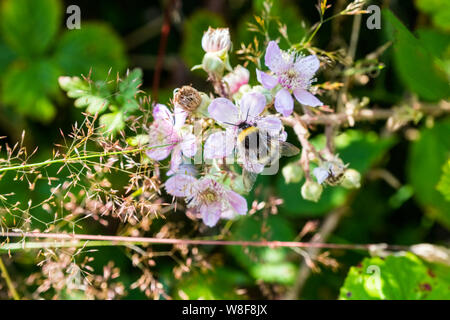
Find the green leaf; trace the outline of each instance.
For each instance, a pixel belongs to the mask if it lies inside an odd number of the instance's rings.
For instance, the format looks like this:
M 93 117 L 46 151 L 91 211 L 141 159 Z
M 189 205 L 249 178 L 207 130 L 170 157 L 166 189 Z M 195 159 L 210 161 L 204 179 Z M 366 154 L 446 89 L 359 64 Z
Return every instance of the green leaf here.
M 56 110 L 48 97 L 58 92 L 58 85 L 57 81 L 59 70 L 55 64 L 48 60 L 37 61 L 32 64 L 18 60 L 8 68 L 4 75 L 1 91 L 1 98 L 3 103 L 13 106 L 19 113 L 30 116 L 38 120 L 45 122 L 50 121 L 54 117 Z
M 86 107 L 87 105 L 86 111 L 90 113 L 91 114 L 101 113 L 106 110 L 110 102 L 106 99 L 101 97 L 90 95 L 86 95 L 84 96 L 79 98 L 75 100 L 74 105 L 79 108 Z
M 408 175 L 409 183 L 414 187 L 416 200 L 425 208 L 425 213 L 434 218 L 444 225 L 450 228 L 450 203 L 446 201 L 443 195 L 435 189 L 441 176 L 443 166 L 448 160 L 450 156 L 450 141 L 448 138 L 450 131 L 450 121 L 437 122 L 432 128 L 423 128 L 420 132 L 420 138 L 412 144 L 409 153 Z
M 16 58 L 16 55 L 5 43 L 4 44 L 0 38 L 0 70 L 5 70 L 14 59 Z
M 63 70 L 66 75 L 74 75 L 78 76 L 82 74 L 87 75 L 92 69 L 92 78 L 105 80 L 108 76 L 110 70 L 113 79 L 115 77 L 116 72 L 120 72 L 125 68 L 126 62 L 123 43 L 117 34 L 111 28 L 104 24 L 96 23 L 84 23 L 81 29 L 70 30 L 65 32 L 57 46 L 55 58 Z
M 202 61 L 204 53 L 201 44 L 202 37 L 204 32 L 207 31 L 210 26 L 216 28 L 225 26 L 225 22 L 221 16 L 212 12 L 204 10 L 199 10 L 194 13 L 185 21 L 184 28 L 184 40 L 182 45 L 181 54 L 183 59 L 189 67 L 200 64 Z
M 437 186 L 437 190 L 440 191 L 447 201 L 450 201 L 450 159 L 443 167 L 443 172 L 441 177 Z
M 344 284 L 340 292 L 340 299 L 349 300 L 376 300 L 380 299 L 397 300 L 450 299 L 450 282 L 448 278 L 442 276 L 442 268 L 446 268 L 446 274 L 450 271 L 448 267 L 429 265 L 424 262 L 414 255 L 409 252 L 402 256 L 388 256 L 384 259 L 379 257 L 365 258 L 361 264 L 355 267 L 351 267 L 347 276 Z
M 433 29 L 428 29 L 422 28 L 417 30 L 418 37 L 425 47 L 437 58 L 438 58 L 437 62 L 447 74 L 448 77 L 450 77 L 450 34 L 438 31 Z
M 267 282 L 275 283 L 292 284 L 296 274 L 296 266 L 294 263 L 287 261 L 287 256 L 290 251 L 286 248 L 279 248 L 275 249 L 250 247 L 246 248 L 235 246 L 230 246 L 226 249 L 233 255 L 240 265 L 244 267 L 254 278 L 263 280 Z M 251 216 L 240 219 L 232 229 L 233 240 L 259 240 L 262 238 L 269 240 L 292 241 L 295 236 L 294 231 L 288 221 L 279 216 L 269 216 L 265 221 L 259 217 Z M 267 230 L 267 233 L 262 232 L 263 229 Z
M 408 89 L 416 93 L 422 98 L 426 100 L 436 101 L 450 97 L 450 88 L 448 84 L 448 79 L 445 72 L 439 64 L 437 60 L 414 35 L 410 33 L 406 27 L 388 10 L 383 10 L 383 15 L 385 19 L 386 30 L 393 41 L 394 57 L 395 67 L 401 80 Z
M 417 0 L 415 3 L 419 10 L 420 10 L 431 15 L 433 24 L 438 27 L 446 31 L 450 31 L 450 2 L 446 0 Z
M 20 54 L 30 57 L 41 54 L 47 49 L 53 40 L 59 28 L 61 21 L 62 6 L 60 0 L 6 0 L 1 3 L 0 14 L 0 23 L 1 31 L 5 40 L 9 46 Z
M 364 133 L 356 130 L 347 130 L 336 138 L 335 142 L 336 144 L 337 152 L 345 163 L 349 163 L 349 167 L 358 171 L 363 175 L 375 162 L 379 160 L 390 147 L 395 143 L 394 139 L 379 138 L 375 132 Z M 342 205 L 346 200 L 349 190 L 339 187 L 325 187 L 320 200 L 316 203 L 309 201 L 303 199 L 300 194 L 300 190 L 304 180 L 298 183 L 292 184 L 286 184 L 281 174 L 277 178 L 277 186 L 278 194 L 285 200 L 282 206 L 280 207 L 283 213 L 293 216 L 303 216 L 312 217 L 321 216 L 327 213 L 334 208 Z M 320 149 L 325 146 L 325 135 L 320 135 L 311 140 L 313 144 Z
M 213 271 L 205 271 L 207 272 L 196 271 L 187 276 L 183 277 L 183 280 L 178 283 L 176 287 L 176 295 L 180 298 L 185 298 L 179 296 L 180 290 L 192 300 L 205 300 L 242 299 L 243 297 L 235 292 L 240 286 L 249 285 L 249 278 L 243 273 L 230 268 L 220 267 L 215 267 Z
M 102 115 L 99 119 L 100 124 L 103 128 L 104 133 L 114 134 L 123 129 L 124 129 L 125 125 L 124 119 L 123 117 L 123 113 L 119 112 L 114 112 L 116 113 L 109 113 Z
M 143 74 L 141 69 L 135 69 L 129 73 L 125 79 L 119 84 L 119 92 L 116 99 L 121 109 L 125 112 L 131 112 L 135 111 L 140 107 L 136 99 L 136 96 L 140 87 L 142 83 L 142 78 Z

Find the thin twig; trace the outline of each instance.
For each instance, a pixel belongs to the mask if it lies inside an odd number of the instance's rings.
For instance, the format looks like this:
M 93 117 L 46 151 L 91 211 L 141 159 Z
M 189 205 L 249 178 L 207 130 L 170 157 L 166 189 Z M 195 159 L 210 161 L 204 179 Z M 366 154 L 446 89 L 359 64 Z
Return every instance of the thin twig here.
M 338 113 L 334 114 L 324 114 L 312 116 L 308 115 L 303 115 L 299 117 L 301 121 L 309 125 L 324 125 L 328 124 L 341 125 L 348 123 L 348 115 L 345 113 Z M 388 109 L 363 109 L 356 112 L 353 116 L 356 121 L 368 121 L 385 120 L 394 115 L 396 110 Z M 450 113 L 450 103 L 443 101 L 440 105 L 423 105 L 416 110 L 435 117 L 445 113 Z M 283 117 L 282 119 L 284 124 L 293 127 L 298 123 L 293 117 Z
M 99 241 L 92 246 L 109 246 L 136 244 L 138 245 L 149 244 L 167 244 L 190 245 L 207 245 L 230 246 L 257 247 L 268 247 L 272 248 L 285 247 L 309 247 L 329 249 L 358 250 L 368 251 L 380 244 L 338 244 L 313 242 L 276 241 L 268 241 L 264 240 L 260 241 L 223 240 L 176 239 L 170 238 L 135 237 L 80 234 L 49 233 L 34 232 L 4 232 L 0 236 L 8 238 L 16 237 L 17 238 L 42 238 L 73 241 L 72 243 L 64 245 L 68 247 L 73 246 L 75 247 L 87 245 L 84 243 L 78 243 L 78 241 L 85 240 Z M 31 242 L 34 244 L 29 248 L 42 248 L 35 244 L 40 244 L 44 247 L 52 247 L 52 242 Z M 408 250 L 408 246 L 388 245 L 386 250 Z M 0 251 L 8 248 L 13 249 L 17 247 L 7 246 L 7 243 L 0 247 Z M 26 242 L 19 243 L 21 249 L 28 248 Z M 61 242 L 55 242 L 56 246 L 61 246 Z
M 348 207 L 344 206 L 337 209 L 332 212 L 328 215 L 319 231 L 314 236 L 310 243 L 312 244 L 321 242 L 326 241 L 331 234 L 335 229 L 339 223 L 343 215 L 348 211 Z M 311 269 L 304 260 L 300 266 L 296 279 L 292 287 L 286 295 L 285 299 L 290 300 L 297 299 L 306 281 L 311 273 Z M 306 253 L 311 260 L 315 260 L 318 255 L 321 248 L 312 246 L 306 250 Z

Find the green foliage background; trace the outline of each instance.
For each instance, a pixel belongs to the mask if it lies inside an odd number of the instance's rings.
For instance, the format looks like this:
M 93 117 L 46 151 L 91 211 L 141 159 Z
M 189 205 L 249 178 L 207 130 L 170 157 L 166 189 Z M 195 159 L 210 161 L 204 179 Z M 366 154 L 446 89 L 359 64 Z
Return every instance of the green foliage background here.
M 40 149 L 37 158 L 46 159 L 54 143 L 60 142 L 59 127 L 66 133 L 73 122 L 82 120 L 81 111 L 99 112 L 101 122 L 114 132 L 124 128 L 123 118 L 137 109 L 137 105 L 130 101 L 138 89 L 135 85 L 143 80 L 143 89 L 150 92 L 159 39 L 157 35 L 137 46 L 130 46 L 130 33 L 162 15 L 160 3 L 133 6 L 107 1 L 81 1 L 82 29 L 69 31 L 65 26 L 65 9 L 72 1 L 46 0 L 1 0 L 0 8 L 0 136 L 7 136 L 12 146 L 24 130 L 28 132 L 25 142 L 32 150 L 37 144 Z M 304 181 L 294 184 L 286 184 L 282 175 L 258 177 L 257 191 L 248 196 L 248 202 L 264 200 L 269 192 L 273 192 L 284 200 L 277 214 L 260 214 L 244 217 L 231 226 L 229 239 L 239 240 L 293 240 L 308 220 L 325 218 L 332 210 L 344 205 L 352 198 L 351 209 L 328 241 L 338 243 L 372 243 L 383 242 L 405 245 L 426 242 L 449 245 L 450 213 L 450 127 L 449 118 L 433 122 L 423 118 L 416 133 L 417 139 L 410 141 L 402 130 L 395 137 L 376 134 L 382 129 L 378 123 L 365 124 L 339 134 L 336 143 L 338 152 L 344 161 L 364 175 L 374 168 L 385 168 L 398 178 L 403 187 L 394 189 L 381 180 L 365 179 L 361 190 L 353 192 L 340 188 L 326 188 L 320 202 L 314 203 L 303 200 L 300 195 L 300 188 Z M 429 103 L 449 99 L 450 53 L 450 6 L 447 0 L 420 0 L 408 2 L 392 0 L 389 8 L 383 8 L 382 31 L 362 28 L 356 59 L 360 58 L 391 40 L 392 46 L 379 58 L 387 67 L 366 86 L 354 86 L 351 93 L 356 97 L 369 96 L 372 104 L 384 108 L 403 104 L 412 94 Z M 309 278 L 300 298 L 311 299 L 449 299 L 449 269 L 438 265 L 429 265 L 414 255 L 390 256 L 385 259 L 369 257 L 364 253 L 332 251 L 341 265 L 337 271 L 325 269 Z M 163 261 L 153 269 L 156 277 L 164 283 L 169 293 L 178 298 L 180 290 L 192 298 L 225 299 L 266 297 L 258 289 L 263 283 L 275 288 L 289 288 L 294 283 L 301 256 L 289 249 L 227 247 L 209 249 L 207 253 L 221 257 L 212 271 L 196 269 L 176 280 L 173 276 L 174 261 Z M 205 1 L 204 7 L 196 2 L 183 3 L 180 20 L 173 26 L 170 34 L 159 94 L 161 103 L 167 103 L 174 88 L 191 83 L 200 90 L 211 91 L 201 71 L 192 73 L 188 70 L 202 60 L 201 37 L 208 26 L 230 26 L 234 48 L 254 40 L 254 35 L 245 26 L 262 7 L 262 1 L 229 1 L 222 7 L 216 8 L 213 1 Z M 313 1 L 276 1 L 272 12 L 287 26 L 289 41 L 295 44 L 319 18 Z M 102 248 L 94 254 L 93 268 L 99 272 L 110 259 L 123 269 L 119 280 L 128 286 L 139 277 L 139 269 L 132 267 L 124 248 Z M 34 253 L 23 253 L 14 261 L 13 276 L 22 281 L 35 268 Z M 26 186 L 4 184 L 0 180 L 0 193 L 15 192 L 16 200 L 26 203 L 30 197 L 38 199 L 40 193 L 48 192 L 48 187 L 41 185 L 31 197 Z M 95 85 L 89 88 L 80 83 L 62 87 L 75 102 L 66 98 L 58 83 L 58 76 L 76 76 L 91 74 Z M 327 24 L 319 31 L 315 45 L 325 47 L 332 39 L 332 28 Z M 136 68 L 118 88 L 108 84 L 107 79 L 115 79 L 117 71 L 122 73 L 128 68 Z M 95 225 L 91 221 L 86 223 L 84 232 L 116 232 Z M 340 31 L 348 41 L 351 30 L 351 17 L 344 20 Z M 128 290 L 127 298 L 146 298 L 138 289 Z M 367 269 L 376 265 L 382 271 L 378 280 Z M 317 147 L 325 143 L 324 135 L 317 135 L 312 140 Z M 276 25 L 268 33 L 274 38 L 279 37 Z M 280 46 L 285 49 L 289 42 L 281 36 Z M 185 219 L 184 215 L 177 213 L 168 219 Z M 237 288 L 246 288 L 246 294 L 236 294 Z M 224 225 L 220 225 L 209 233 L 217 234 Z M 39 218 L 52 220 L 43 212 Z M 82 293 L 67 298 L 84 298 Z M 256 36 L 260 44 L 266 39 Z M 431 278 L 429 270 L 439 276 Z M 231 57 L 234 64 L 240 61 L 235 57 Z

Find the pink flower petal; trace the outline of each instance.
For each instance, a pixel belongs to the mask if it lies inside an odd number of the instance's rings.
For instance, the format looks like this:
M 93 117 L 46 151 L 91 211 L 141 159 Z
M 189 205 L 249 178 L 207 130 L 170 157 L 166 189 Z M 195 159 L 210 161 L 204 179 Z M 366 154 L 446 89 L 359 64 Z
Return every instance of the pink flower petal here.
M 286 117 L 292 114 L 294 106 L 294 101 L 290 93 L 287 89 L 281 88 L 283 89 L 279 90 L 275 97 L 275 109 Z
M 178 145 L 174 147 L 172 151 L 170 165 L 170 171 L 169 169 L 168 175 L 171 175 L 177 172 L 179 167 L 182 162 L 181 149 L 181 147 L 182 146 Z
M 239 111 L 237 107 L 229 100 L 224 98 L 215 98 L 211 103 L 208 108 L 209 115 L 216 121 L 228 124 L 234 124 L 238 122 L 239 118 Z
M 244 157 L 243 166 L 247 171 L 260 174 L 264 169 L 264 164 L 262 164 L 256 161 L 257 160 L 252 160 L 256 157 L 249 157 L 249 159 L 247 158 L 246 160 Z
M 170 147 L 156 147 L 153 149 L 147 150 L 146 153 L 147 156 L 152 159 L 155 160 L 159 161 L 164 159 L 168 157 L 170 154 L 173 148 L 173 146 L 168 146 Z
M 150 139 L 149 147 L 156 147 L 153 149 L 151 149 L 146 152 L 147 156 L 154 160 L 162 160 L 166 158 L 170 153 L 174 146 L 178 141 L 179 138 L 170 122 L 164 120 L 158 119 L 151 126 L 149 130 L 149 141 Z
M 177 105 L 174 109 L 174 125 L 175 129 L 177 129 L 181 128 L 184 124 L 187 117 L 187 112 L 179 107 Z
M 278 45 L 275 41 L 270 41 L 266 50 L 265 59 L 265 63 L 272 71 L 276 72 L 283 63 L 283 60 L 282 53 Z
M 228 200 L 230 204 L 237 213 L 241 215 L 245 215 L 247 212 L 248 208 L 246 199 L 237 193 L 231 190 L 227 190 Z
M 183 139 L 180 145 L 183 153 L 186 157 L 192 157 L 196 154 L 197 150 L 197 143 L 195 135 L 191 133 L 190 133 L 183 136 Z
M 271 89 L 275 87 L 278 83 L 278 82 L 277 78 L 266 73 L 257 69 L 256 68 L 257 79 L 265 88 L 270 90 Z
M 244 94 L 240 102 L 241 113 L 240 116 L 241 120 L 247 120 L 252 121 L 256 117 L 263 112 L 266 104 L 266 99 L 264 95 L 258 92 L 252 92 Z
M 204 157 L 207 159 L 217 159 L 227 157 L 233 152 L 236 143 L 234 137 L 232 130 L 227 130 L 225 131 L 215 132 L 208 137 L 205 143 L 204 148 Z
M 180 197 L 184 197 L 191 196 L 193 192 L 193 189 L 197 181 L 198 180 L 189 175 L 181 174 L 176 174 L 168 179 L 165 184 L 165 188 L 167 192 L 173 196 Z
M 303 58 L 302 58 L 296 62 L 294 67 L 297 72 L 303 76 L 309 79 L 311 79 L 320 67 L 320 62 L 316 55 L 310 55 Z
M 169 109 L 164 105 L 162 104 L 156 104 L 153 109 L 153 116 L 155 121 L 160 120 L 168 121 L 169 123 L 173 124 L 173 116 Z
M 297 89 L 293 92 L 295 97 L 301 104 L 313 107 L 320 106 L 324 104 L 312 94 L 306 90 L 302 89 Z
M 207 226 L 212 227 L 216 225 L 219 220 L 221 216 L 221 204 L 220 202 L 216 202 L 209 205 L 202 205 L 199 210 L 201 214 L 203 221 Z

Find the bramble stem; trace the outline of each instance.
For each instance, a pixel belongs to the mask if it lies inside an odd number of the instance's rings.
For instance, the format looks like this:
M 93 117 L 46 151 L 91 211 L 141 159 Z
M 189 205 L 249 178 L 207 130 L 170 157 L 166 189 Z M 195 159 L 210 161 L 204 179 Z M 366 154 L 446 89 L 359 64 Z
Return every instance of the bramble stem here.
M 3 262 L 2 257 L 0 257 L 0 270 L 3 277 L 14 300 L 20 300 L 20 297 L 15 288 L 13 283 L 12 282 L 8 272 Z
M 306 114 L 299 117 L 302 122 L 309 125 L 316 125 L 320 124 L 325 125 L 329 124 L 334 125 L 342 125 L 348 123 L 348 114 L 341 112 L 343 113 L 323 114 L 313 116 Z M 355 121 L 368 121 L 385 120 L 394 115 L 396 110 L 390 109 L 363 109 L 352 115 Z M 424 105 L 417 109 L 417 110 L 429 115 L 438 116 L 445 113 L 450 113 L 450 103 L 444 101 L 438 105 Z M 293 127 L 297 124 L 297 119 L 290 117 L 283 117 L 282 119 L 284 124 Z
M 151 244 L 198 245 L 238 246 L 249 247 L 268 247 L 272 248 L 287 247 L 310 247 L 329 249 L 358 250 L 368 251 L 378 244 L 341 244 L 310 242 L 278 241 L 268 241 L 264 240 L 260 241 L 222 240 L 177 239 L 171 238 L 134 237 L 122 236 L 111 236 L 101 235 L 79 234 L 48 233 L 32 232 L 6 232 L 0 235 L 2 237 L 33 238 L 41 238 L 62 240 L 66 240 L 71 242 L 58 241 L 60 242 L 27 242 L 6 243 L 0 247 L 0 251 L 31 249 L 37 249 L 55 247 L 83 247 L 87 246 L 91 247 L 100 246 L 126 246 L 132 244 L 138 245 Z M 388 245 L 385 250 L 408 250 L 408 246 Z M 92 241 L 90 242 L 79 242 L 83 240 Z

